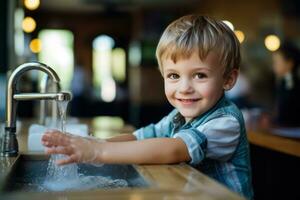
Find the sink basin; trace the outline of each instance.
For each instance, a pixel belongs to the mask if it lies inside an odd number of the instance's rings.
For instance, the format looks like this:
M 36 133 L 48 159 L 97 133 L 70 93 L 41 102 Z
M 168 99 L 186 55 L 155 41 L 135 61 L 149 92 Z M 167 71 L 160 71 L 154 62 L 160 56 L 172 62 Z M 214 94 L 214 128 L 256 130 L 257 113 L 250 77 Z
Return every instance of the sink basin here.
M 87 187 L 87 184 L 85 183 L 81 186 L 73 188 L 69 186 L 68 190 L 73 190 L 102 189 L 127 188 L 138 188 L 145 187 L 149 186 L 148 182 L 140 175 L 133 165 L 116 165 L 106 164 L 101 166 L 97 166 L 86 164 L 78 164 L 78 172 L 81 178 L 89 178 L 89 180 L 93 185 L 97 185 L 97 187 Z M 49 188 L 45 188 L 44 185 L 46 179 L 49 156 L 41 155 L 20 155 L 6 181 L 3 188 L 2 187 L 3 192 L 13 192 L 17 191 L 36 192 L 50 192 Z M 102 183 L 97 184 L 96 181 L 100 181 Z

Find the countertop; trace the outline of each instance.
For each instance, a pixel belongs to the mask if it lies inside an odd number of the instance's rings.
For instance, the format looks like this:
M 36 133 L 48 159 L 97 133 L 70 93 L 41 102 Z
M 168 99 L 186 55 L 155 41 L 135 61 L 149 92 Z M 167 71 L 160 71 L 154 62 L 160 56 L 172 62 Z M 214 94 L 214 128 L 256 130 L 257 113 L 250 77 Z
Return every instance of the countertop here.
M 151 183 L 149 187 L 145 188 L 115 189 L 106 190 L 102 189 L 90 191 L 50 193 L 45 196 L 45 193 L 31 192 L 22 192 L 0 193 L 0 197 L 5 197 L 5 199 L 62 199 L 66 200 L 77 199 L 128 199 L 133 200 L 156 199 L 209 199 L 207 200 L 228 199 L 237 200 L 243 198 L 237 194 L 232 192 L 207 176 L 186 164 L 182 163 L 183 164 L 167 165 L 137 165 L 135 166 L 138 171 L 147 181 Z M 129 133 L 133 131 L 134 127 L 122 123 L 117 119 L 111 118 L 107 118 L 103 121 L 111 121 L 116 120 L 116 123 L 110 127 L 105 123 L 101 122 L 100 118 L 94 118 L 92 119 L 82 119 L 78 122 L 88 124 L 91 132 L 100 137 L 107 137 L 122 133 Z M 35 121 L 29 120 L 22 120 L 22 128 L 20 129 L 17 137 L 19 142 L 20 154 L 30 154 L 27 149 L 28 126 Z M 18 157 L 10 158 L 4 157 L 0 157 L 0 184 L 2 184 L 10 173 Z
M 273 150 L 290 155 L 300 157 L 300 139 L 294 138 L 285 137 L 276 135 L 272 133 L 272 129 L 262 129 L 258 128 L 253 130 L 249 129 L 247 136 L 250 143 L 261 147 Z

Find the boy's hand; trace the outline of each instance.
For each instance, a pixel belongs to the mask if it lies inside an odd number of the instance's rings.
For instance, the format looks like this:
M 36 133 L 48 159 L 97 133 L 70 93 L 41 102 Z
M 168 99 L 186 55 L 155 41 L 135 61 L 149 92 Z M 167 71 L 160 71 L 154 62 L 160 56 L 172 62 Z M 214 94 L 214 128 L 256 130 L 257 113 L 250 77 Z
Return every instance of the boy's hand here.
M 42 138 L 43 145 L 47 147 L 45 151 L 47 155 L 48 154 L 64 154 L 69 156 L 63 160 L 57 160 L 55 164 L 62 165 L 76 162 L 87 163 L 93 163 L 97 162 L 101 152 L 100 144 L 103 140 L 82 137 L 69 134 L 65 134 L 57 130 L 49 130 L 51 131 L 46 131 Z

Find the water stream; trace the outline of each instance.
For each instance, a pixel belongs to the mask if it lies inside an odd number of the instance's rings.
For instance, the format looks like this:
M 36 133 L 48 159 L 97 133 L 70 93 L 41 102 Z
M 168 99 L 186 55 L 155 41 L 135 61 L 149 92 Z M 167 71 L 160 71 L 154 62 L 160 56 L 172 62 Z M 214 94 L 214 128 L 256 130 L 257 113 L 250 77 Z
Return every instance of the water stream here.
M 55 164 L 56 159 L 57 160 L 66 158 L 66 155 L 56 154 L 50 157 L 48 164 L 47 173 L 43 186 L 43 190 L 50 191 L 54 191 L 77 190 L 83 190 L 101 188 L 110 188 L 123 187 L 127 187 L 128 185 L 127 181 L 123 179 L 117 179 L 113 180 L 109 178 L 101 176 L 85 176 L 78 173 L 78 165 L 74 163 L 75 164 L 70 164 L 59 166 Z M 58 107 L 61 123 L 61 131 L 66 134 L 66 113 L 68 101 L 63 101 L 58 103 Z M 101 170 L 101 168 L 98 169 Z

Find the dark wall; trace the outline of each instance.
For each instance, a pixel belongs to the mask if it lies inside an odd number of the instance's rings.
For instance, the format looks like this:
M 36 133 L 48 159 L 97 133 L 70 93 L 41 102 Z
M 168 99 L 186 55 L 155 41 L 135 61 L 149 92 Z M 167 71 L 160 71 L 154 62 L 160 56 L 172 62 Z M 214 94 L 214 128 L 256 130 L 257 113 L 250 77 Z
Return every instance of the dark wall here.
M 8 56 L 7 51 L 8 47 L 7 42 L 7 31 L 8 5 L 8 1 L 4 0 L 5 1 L 0 1 L 0 42 L 0 73 L 5 73 L 7 69 L 8 61 Z
M 254 195 L 256 200 L 275 199 L 300 199 L 299 185 L 300 175 L 299 168 L 300 170 L 300 158 L 298 157 L 285 154 L 274 151 L 254 145 L 250 145 L 253 181 Z

